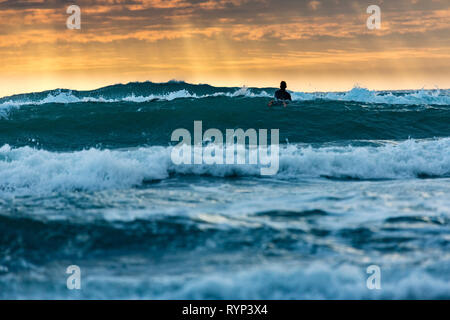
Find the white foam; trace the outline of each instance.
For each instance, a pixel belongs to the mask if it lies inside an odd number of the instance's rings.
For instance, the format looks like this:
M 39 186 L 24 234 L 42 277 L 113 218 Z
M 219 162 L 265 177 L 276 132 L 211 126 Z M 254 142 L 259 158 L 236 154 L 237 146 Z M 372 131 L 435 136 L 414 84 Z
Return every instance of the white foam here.
M 260 165 L 185 165 L 177 166 L 172 163 L 170 156 L 171 147 L 149 147 L 130 150 L 103 150 L 93 149 L 75 152 L 51 152 L 28 147 L 12 148 L 5 144 L 0 150 L 0 194 L 11 193 L 22 193 L 31 194 L 80 189 L 87 190 L 96 190 L 129 188 L 140 184 L 145 180 L 167 179 L 171 174 L 208 175 L 219 177 L 230 176 L 260 176 Z M 282 147 L 280 151 L 280 169 L 276 178 L 318 178 L 325 176 L 340 178 L 377 179 L 412 179 L 419 175 L 446 176 L 450 175 L 450 137 L 431 141 L 418 141 L 410 140 L 396 144 L 389 144 L 379 147 L 338 147 L 316 148 L 290 145 Z
M 77 297 L 84 299 L 133 299 L 204 300 L 208 299 L 225 300 L 233 299 L 242 300 L 297 300 L 372 299 L 385 299 L 389 300 L 402 299 L 450 299 L 450 283 L 445 274 L 446 269 L 435 266 L 435 270 L 442 270 L 439 275 L 428 272 L 418 265 L 406 269 L 402 266 L 382 265 L 381 290 L 369 290 L 366 285 L 368 275 L 366 271 L 367 265 L 358 266 L 349 264 L 339 265 L 326 264 L 322 262 L 311 263 L 261 264 L 257 266 L 244 266 L 239 270 L 232 268 L 228 271 L 221 271 L 219 267 L 212 271 L 196 274 L 184 272 L 170 275 L 152 272 L 144 275 L 124 271 L 120 277 L 112 273 L 93 270 L 84 279 L 85 286 Z M 68 295 L 68 290 L 44 290 L 23 278 L 17 279 L 12 274 L 11 278 L 20 282 L 21 286 L 13 286 L 0 294 L 1 298 L 28 299 L 62 299 L 73 298 L 73 295 Z
M 83 151 L 67 153 L 57 153 L 25 147 L 14 149 L 5 144 L 0 150 L 0 189 L 6 192 L 44 193 L 56 190 L 61 191 L 78 189 L 93 190 L 128 188 L 132 186 L 141 184 L 144 179 L 161 179 L 166 178 L 168 174 L 167 169 L 169 165 L 170 157 L 166 148 L 156 147 L 131 151 L 115 151 L 91 149 Z
M 310 299 L 314 300 L 329 299 L 441 299 L 450 297 L 450 282 L 442 278 L 438 278 L 418 268 L 393 276 L 391 271 L 384 270 L 384 275 L 382 279 L 381 290 L 369 290 L 366 286 L 367 274 L 364 266 L 359 267 L 347 265 L 333 267 L 318 263 L 313 263 L 309 265 L 271 266 L 254 267 L 246 271 L 230 273 L 213 273 L 187 280 L 181 279 L 182 283 L 174 286 L 174 279 L 168 283 L 172 286 L 164 285 L 167 281 L 153 285 L 167 287 L 163 290 L 163 299 L 277 299 L 281 300 L 300 299 Z
M 40 100 L 8 100 L 0 104 L 0 115 L 4 114 L 11 108 L 26 105 L 41 105 L 51 103 L 59 103 L 64 104 L 86 102 L 111 103 L 120 102 L 130 102 L 141 103 L 156 100 L 160 100 L 171 101 L 175 99 L 191 98 L 192 99 L 202 99 L 212 97 L 228 97 L 271 98 L 272 95 L 264 91 L 256 93 L 245 86 L 233 92 L 217 92 L 212 94 L 200 95 L 192 93 L 185 89 L 161 94 L 152 94 L 144 96 L 137 96 L 133 93 L 125 97 L 112 99 L 101 97 L 84 97 L 80 98 L 76 96 L 70 91 L 64 92 L 58 91 L 54 93 L 49 93 L 48 96 Z M 395 94 L 388 92 L 378 92 L 359 87 L 355 87 L 351 91 L 338 93 L 334 92 L 322 93 L 315 93 L 293 92 L 292 97 L 294 101 L 311 101 L 320 99 L 334 101 L 350 101 L 368 103 L 385 104 L 426 105 L 430 104 L 439 105 L 450 105 L 450 95 L 443 94 L 440 90 L 421 90 L 414 92 L 399 94 Z
M 82 100 L 72 94 L 72 92 L 63 92 L 59 91 L 53 94 L 49 93 L 44 99 L 40 100 L 9 100 L 4 102 L 0 104 L 0 118 L 7 118 L 8 114 L 11 109 L 18 108 L 22 106 L 31 105 L 42 105 L 52 103 L 59 103 L 63 104 L 84 102 Z M 89 101 L 88 97 L 85 102 Z M 108 102 L 107 100 L 102 102 Z
M 356 87 L 349 91 L 342 93 L 327 93 L 323 95 L 323 98 L 329 100 L 362 102 L 366 103 L 389 104 L 423 105 L 424 104 L 450 105 L 450 96 L 441 94 L 440 90 L 420 90 L 415 92 L 405 93 L 401 95 L 395 95 L 392 93 L 378 92 L 359 87 Z
M 312 177 L 327 176 L 339 178 L 376 179 L 397 179 L 414 178 L 419 175 L 440 176 L 446 176 L 450 174 L 450 138 L 437 139 L 439 140 L 423 141 L 408 140 L 400 143 L 391 143 L 378 147 L 336 147 L 314 148 L 310 147 L 300 148 L 293 146 L 288 146 L 281 155 L 280 164 L 280 173 L 287 176 L 296 177 Z
M 250 97 L 270 97 L 270 95 L 263 91 L 263 92 L 256 94 L 246 87 L 243 88 L 239 89 L 234 92 L 218 92 L 213 94 L 199 95 L 190 92 L 184 89 L 163 94 L 152 94 L 145 96 L 137 96 L 133 93 L 127 96 L 120 98 L 110 99 L 102 97 L 84 97 L 80 98 L 74 95 L 71 91 L 65 92 L 60 91 L 53 93 L 49 93 L 48 96 L 40 100 L 8 100 L 0 104 L 0 110 L 27 105 L 40 105 L 52 103 L 58 103 L 63 104 L 87 102 L 112 103 L 119 102 L 131 102 L 140 103 L 157 100 L 171 101 L 175 99 L 189 98 L 200 99 L 211 97 L 217 97 L 221 96 L 230 97 L 237 97 L 241 96 Z

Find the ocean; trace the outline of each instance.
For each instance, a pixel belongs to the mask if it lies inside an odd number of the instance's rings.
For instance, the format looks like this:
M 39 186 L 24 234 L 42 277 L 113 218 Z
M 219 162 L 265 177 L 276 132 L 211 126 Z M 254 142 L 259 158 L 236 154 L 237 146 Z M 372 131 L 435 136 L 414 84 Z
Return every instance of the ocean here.
M 110 86 L 91 91 L 79 91 L 62 89 L 0 98 L 0 299 L 450 299 L 450 90 L 374 91 L 356 87 L 347 92 L 291 93 L 294 101 L 286 107 L 266 107 L 276 88 L 226 88 L 172 81 L 167 83 L 144 82 Z M 204 129 L 279 129 L 279 171 L 273 176 L 260 175 L 260 165 L 209 165 L 205 164 L 175 165 L 171 159 L 171 133 L 180 127 L 193 131 L 194 121 L 202 121 Z M 67 284 L 69 266 L 79 266 L 81 289 L 70 290 Z M 380 269 L 379 289 L 368 286 L 370 265 Z

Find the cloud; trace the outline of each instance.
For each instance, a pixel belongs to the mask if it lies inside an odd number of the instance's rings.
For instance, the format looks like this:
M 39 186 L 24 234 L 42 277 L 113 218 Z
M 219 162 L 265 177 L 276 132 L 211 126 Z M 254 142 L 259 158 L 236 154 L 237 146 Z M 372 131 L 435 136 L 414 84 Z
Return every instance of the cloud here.
M 363 70 L 366 65 L 372 66 L 373 70 L 422 70 L 449 70 L 441 67 L 450 64 L 449 16 L 450 12 L 448 0 L 437 1 L 409 0 L 388 1 L 374 0 L 382 9 L 382 29 L 374 31 L 366 29 L 367 1 L 317 0 L 85 0 L 75 1 L 81 8 L 82 30 L 66 30 L 66 7 L 74 1 L 62 0 L 0 0 L 0 69 L 3 74 L 25 74 L 35 72 L 86 72 L 90 71 L 135 74 L 150 70 L 162 70 L 171 77 L 196 74 L 222 77 L 227 71 L 231 74 L 246 73 L 247 78 L 272 65 L 283 67 L 283 71 L 299 75 L 306 69 L 312 75 L 314 70 L 353 74 L 356 69 Z
M 318 7 L 322 4 L 318 1 L 314 0 L 315 1 L 310 1 L 309 4 L 310 8 L 315 11 L 316 9 L 317 11 Z

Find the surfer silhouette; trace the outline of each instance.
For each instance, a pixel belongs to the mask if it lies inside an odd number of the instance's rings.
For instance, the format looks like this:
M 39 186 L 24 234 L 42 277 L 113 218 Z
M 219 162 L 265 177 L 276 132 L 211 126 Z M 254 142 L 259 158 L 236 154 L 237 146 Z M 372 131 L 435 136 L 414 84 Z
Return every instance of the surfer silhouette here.
M 280 101 L 282 102 L 284 107 L 288 106 L 287 105 L 286 101 L 292 101 L 291 95 L 286 91 L 287 85 L 285 81 L 282 81 L 280 84 L 280 89 L 275 92 L 275 100 L 270 101 L 268 105 L 270 108 L 275 102 Z

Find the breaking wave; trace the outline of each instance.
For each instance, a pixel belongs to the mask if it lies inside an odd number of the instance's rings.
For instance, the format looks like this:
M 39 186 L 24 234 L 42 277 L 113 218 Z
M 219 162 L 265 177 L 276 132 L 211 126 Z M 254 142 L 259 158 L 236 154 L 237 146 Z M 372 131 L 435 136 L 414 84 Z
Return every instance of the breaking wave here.
M 251 176 L 259 178 L 262 165 L 216 165 L 174 165 L 171 160 L 171 147 L 160 147 L 156 146 L 126 150 L 106 150 L 92 149 L 74 152 L 53 152 L 26 147 L 13 148 L 5 144 L 0 150 L 0 194 L 21 193 L 30 194 L 60 191 L 118 189 L 137 186 L 149 181 L 167 179 L 174 175 L 192 175 L 222 177 Z M 278 178 L 287 179 L 325 178 L 346 179 L 397 179 L 450 177 L 450 138 L 433 140 L 425 141 L 408 140 L 396 143 L 385 143 L 378 146 L 345 146 L 316 148 L 304 145 L 283 145 L 280 150 Z
M 140 103 L 158 100 L 170 101 L 185 98 L 201 99 L 211 97 L 248 97 L 271 98 L 276 88 L 249 88 L 245 86 L 241 88 L 233 87 L 215 87 L 207 85 L 194 85 L 181 82 L 155 83 L 145 82 L 143 83 L 130 83 L 126 85 L 115 85 L 89 91 L 81 91 L 62 89 L 33 93 L 16 95 L 0 99 L 0 109 L 4 113 L 6 109 L 28 105 L 40 105 L 53 103 L 62 104 L 94 102 L 101 103 L 133 102 Z M 293 101 L 312 101 L 316 100 L 345 101 L 380 104 L 409 105 L 450 105 L 450 96 L 447 90 L 416 90 L 391 92 L 387 91 L 373 91 L 359 87 L 355 87 L 347 92 L 317 92 L 313 93 L 297 92 L 292 92 Z

